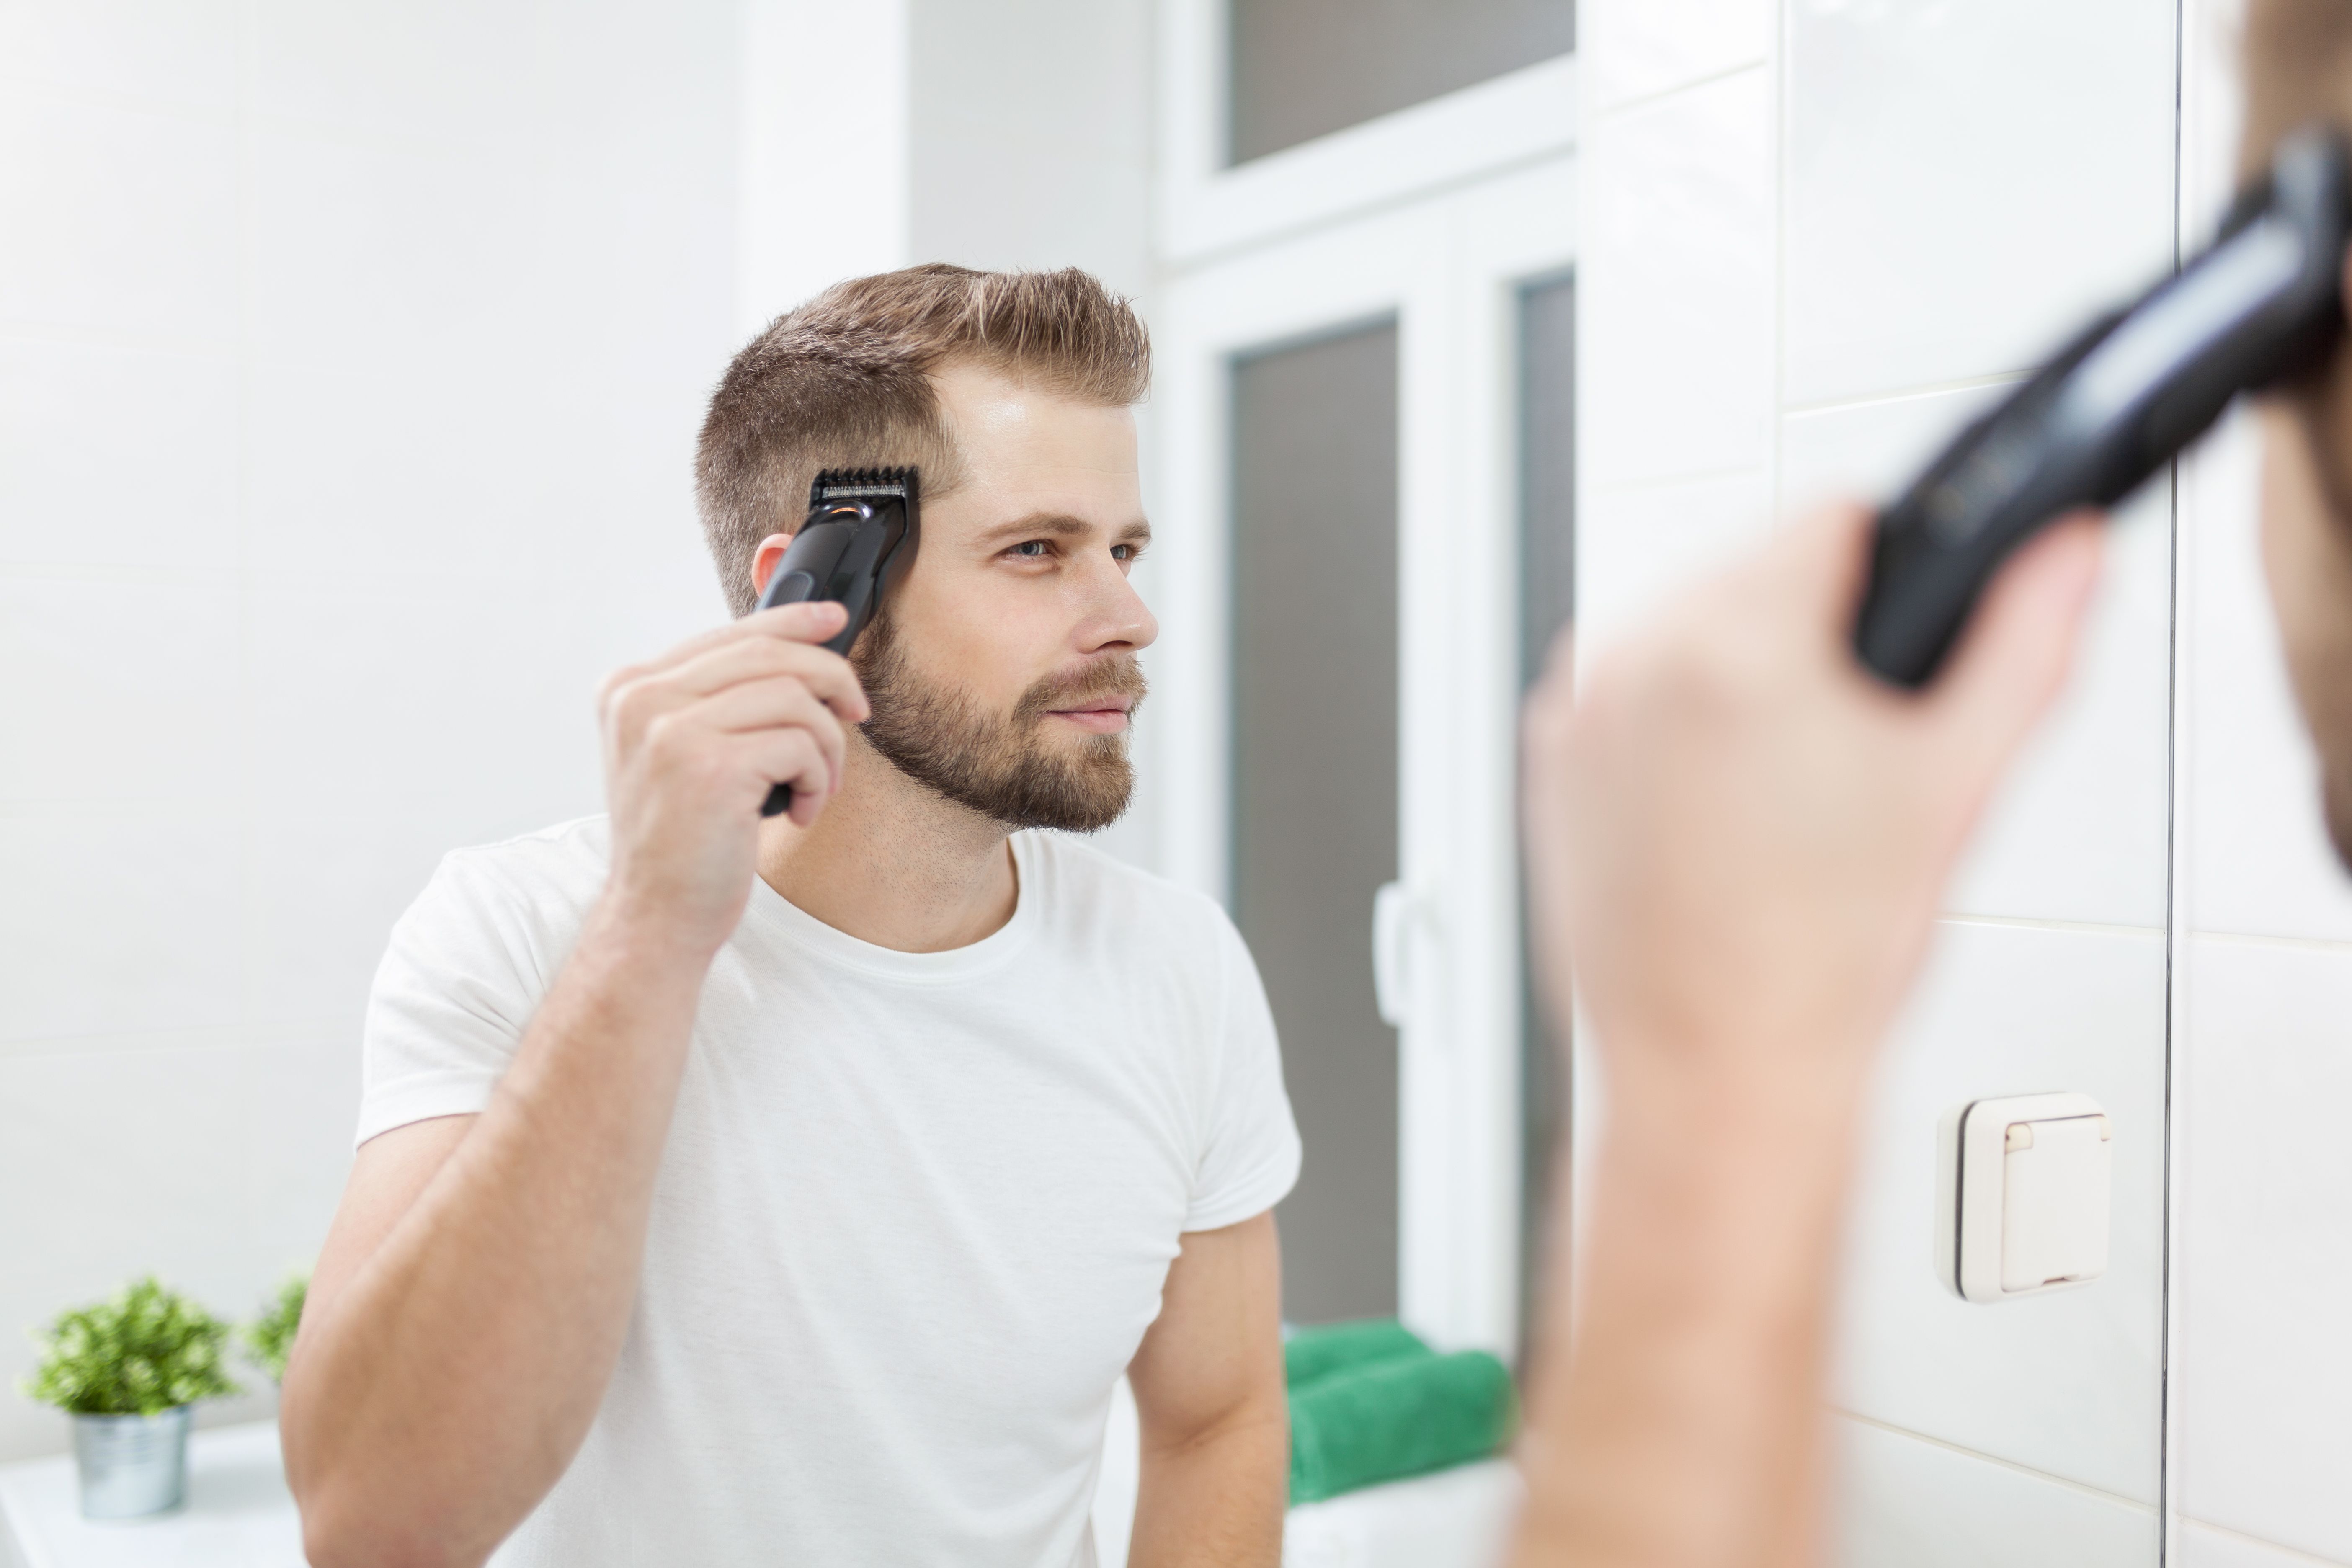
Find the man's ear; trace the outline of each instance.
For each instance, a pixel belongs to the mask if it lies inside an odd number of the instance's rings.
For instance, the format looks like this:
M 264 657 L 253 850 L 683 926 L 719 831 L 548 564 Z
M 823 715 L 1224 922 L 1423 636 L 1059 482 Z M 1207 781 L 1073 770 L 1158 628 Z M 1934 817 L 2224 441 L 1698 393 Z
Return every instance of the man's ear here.
M 779 532 L 766 536 L 756 548 L 751 564 L 751 574 L 756 596 L 764 594 L 777 566 L 793 539 L 792 533 Z

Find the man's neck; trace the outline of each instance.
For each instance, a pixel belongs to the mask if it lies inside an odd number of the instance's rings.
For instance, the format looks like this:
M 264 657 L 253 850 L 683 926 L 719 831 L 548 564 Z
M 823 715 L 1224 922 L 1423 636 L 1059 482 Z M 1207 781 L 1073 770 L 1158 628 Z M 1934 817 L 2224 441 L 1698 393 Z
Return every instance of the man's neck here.
M 942 952 L 971 944 L 1001 928 L 1012 918 L 1017 900 L 1017 884 L 1004 826 L 942 798 L 903 774 L 851 731 L 842 788 L 813 826 L 801 830 L 781 816 L 764 826 L 760 851 L 760 874 L 782 897 L 826 924 L 869 943 L 902 952 Z

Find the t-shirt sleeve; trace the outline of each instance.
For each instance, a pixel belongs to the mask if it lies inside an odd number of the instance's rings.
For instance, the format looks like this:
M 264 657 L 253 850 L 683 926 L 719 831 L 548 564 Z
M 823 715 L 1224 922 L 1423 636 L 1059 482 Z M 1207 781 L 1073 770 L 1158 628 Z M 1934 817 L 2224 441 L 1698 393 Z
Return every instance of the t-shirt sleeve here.
M 1272 1207 L 1295 1185 L 1301 1167 L 1302 1149 L 1285 1087 L 1275 1024 L 1255 964 L 1236 930 L 1219 910 L 1214 921 L 1219 991 L 1217 1058 L 1202 1149 L 1185 1230 L 1209 1230 L 1241 1222 Z
M 373 986 L 363 1028 L 362 1090 L 357 1142 L 413 1121 L 485 1110 L 546 989 L 532 951 L 533 912 L 525 899 L 495 872 L 479 851 L 458 851 L 445 858 L 428 885 L 396 924 Z

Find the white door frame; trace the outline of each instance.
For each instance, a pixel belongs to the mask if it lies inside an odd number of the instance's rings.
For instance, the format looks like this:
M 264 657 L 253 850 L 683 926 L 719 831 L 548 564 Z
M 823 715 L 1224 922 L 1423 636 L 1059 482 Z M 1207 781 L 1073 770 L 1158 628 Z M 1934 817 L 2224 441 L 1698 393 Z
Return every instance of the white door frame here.
M 1521 1016 L 1515 790 L 1518 683 L 1517 288 L 1573 263 L 1575 212 L 1572 61 L 1551 62 L 1226 173 L 1207 168 L 1205 131 L 1223 119 L 1201 38 L 1223 6 L 1185 0 L 1166 7 L 1178 34 L 1167 97 L 1191 94 L 1161 195 L 1176 256 L 1196 258 L 1160 291 L 1154 313 L 1155 592 L 1169 629 L 1155 655 L 1155 767 L 1160 868 L 1177 881 L 1228 898 L 1231 790 L 1229 650 L 1231 364 L 1234 356 L 1393 316 L 1399 328 L 1399 868 L 1411 907 L 1400 1065 L 1400 1310 L 1407 1323 L 1442 1345 L 1514 1352 L 1518 1332 Z M 1334 191 L 1358 212 L 1334 213 Z

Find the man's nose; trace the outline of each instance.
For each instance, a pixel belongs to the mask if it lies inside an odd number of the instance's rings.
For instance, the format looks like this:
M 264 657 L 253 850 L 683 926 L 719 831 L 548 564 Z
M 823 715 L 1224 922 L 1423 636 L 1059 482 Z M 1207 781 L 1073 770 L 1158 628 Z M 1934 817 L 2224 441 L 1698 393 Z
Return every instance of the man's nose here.
M 1157 641 L 1158 623 L 1126 574 L 1112 567 L 1095 588 L 1096 602 L 1081 629 L 1081 651 L 1093 653 L 1123 647 L 1138 652 Z

